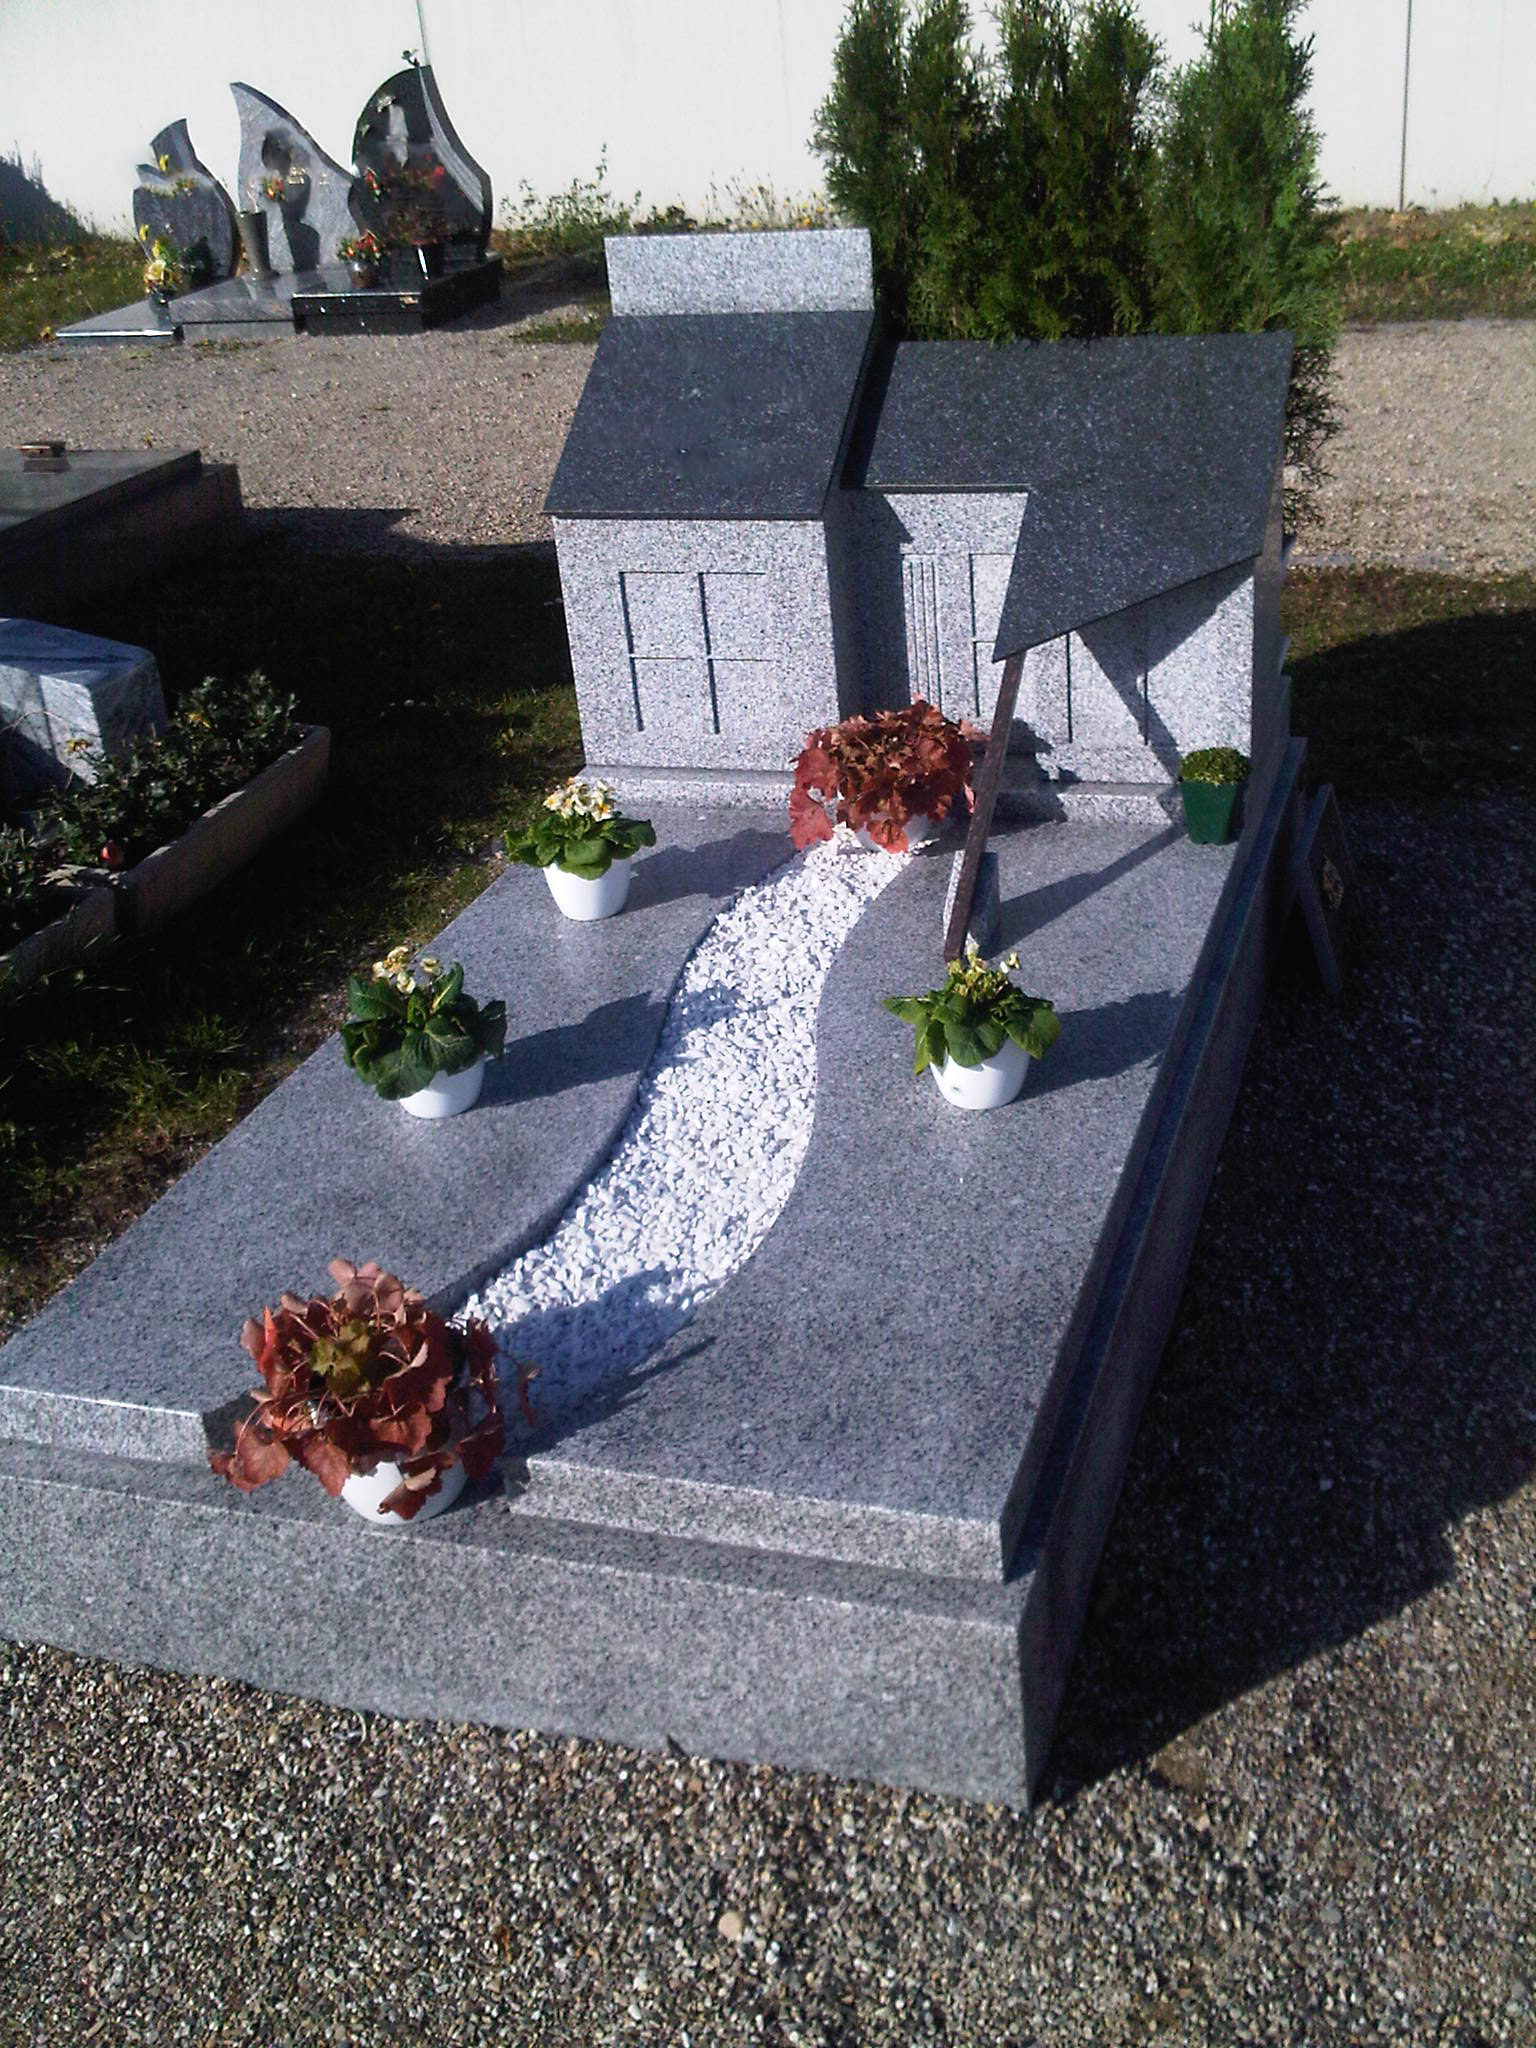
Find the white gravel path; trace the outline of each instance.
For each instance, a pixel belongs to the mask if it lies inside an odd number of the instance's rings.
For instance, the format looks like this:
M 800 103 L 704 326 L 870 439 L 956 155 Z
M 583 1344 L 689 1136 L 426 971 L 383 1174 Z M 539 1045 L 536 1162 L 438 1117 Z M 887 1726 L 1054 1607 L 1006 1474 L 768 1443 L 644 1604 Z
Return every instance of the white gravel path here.
M 780 1212 L 796 1180 L 811 1134 L 816 1088 L 815 1021 L 825 977 L 841 944 L 865 908 L 904 867 L 908 857 L 847 851 L 836 841 L 797 856 L 769 880 L 745 891 L 714 921 L 688 961 L 670 1004 L 655 1054 L 611 1161 L 574 1200 L 550 1237 L 488 1283 L 464 1308 L 490 1322 L 503 1353 L 539 1366 L 538 1406 L 544 1415 L 568 1409 L 608 1375 L 637 1365 L 749 1258 Z

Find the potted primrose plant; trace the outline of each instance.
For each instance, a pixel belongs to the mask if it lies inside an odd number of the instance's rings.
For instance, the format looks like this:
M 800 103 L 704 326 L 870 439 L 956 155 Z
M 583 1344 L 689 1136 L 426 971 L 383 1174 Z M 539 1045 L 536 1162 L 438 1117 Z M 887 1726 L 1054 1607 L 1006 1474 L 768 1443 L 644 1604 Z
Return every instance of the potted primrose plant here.
M 1048 999 L 1025 994 L 1010 978 L 1019 965 L 1017 953 L 1008 953 L 993 968 L 972 944 L 963 958 L 950 963 L 943 987 L 916 996 L 884 998 L 884 1008 L 915 1026 L 915 1074 L 928 1070 L 942 1095 L 954 1106 L 966 1109 L 992 1109 L 1010 1103 L 1022 1089 L 1030 1056 L 1042 1057 L 1059 1036 L 1060 1020 Z
M 627 818 L 616 809 L 611 787 L 600 781 L 589 785 L 574 776 L 546 797 L 532 824 L 520 834 L 507 836 L 506 851 L 513 861 L 542 868 L 557 905 L 567 917 L 586 922 L 612 916 L 622 909 L 629 893 L 633 858 L 641 848 L 656 845 L 655 831 L 650 821 Z
M 847 825 L 864 845 L 899 853 L 915 850 L 934 837 L 959 801 L 971 802 L 972 740 L 979 736 L 920 699 L 901 709 L 854 716 L 810 734 L 797 761 L 790 801 L 791 835 L 799 849 L 834 837 L 834 824 Z
M 506 1013 L 501 1000 L 479 1005 L 464 992 L 462 965 L 446 968 L 430 955 L 419 959 L 420 980 L 409 964 L 409 949 L 399 945 L 374 964 L 369 981 L 353 975 L 349 983 L 351 1014 L 340 1030 L 345 1061 L 386 1100 L 399 1102 L 404 1111 L 418 1118 L 441 1119 L 468 1110 L 480 1095 L 486 1061 L 499 1056 L 505 1043 Z
M 1249 758 L 1231 747 L 1213 747 L 1192 752 L 1181 759 L 1179 782 L 1189 839 L 1198 844 L 1222 844 L 1230 837 L 1250 767 Z
M 426 1306 L 422 1296 L 373 1262 L 358 1266 L 338 1258 L 328 1268 L 338 1290 L 334 1296 L 282 1294 L 280 1305 L 246 1321 L 241 1340 L 265 1384 L 236 1433 L 232 1451 L 209 1451 L 211 1468 L 241 1491 L 252 1491 L 297 1462 L 313 1473 L 328 1493 L 371 1521 L 398 1524 L 438 1514 L 457 1498 L 467 1479 L 488 1475 L 506 1442 L 494 1346 L 488 1327 L 476 1319 L 458 1329 Z M 531 1418 L 527 1389 L 532 1372 L 519 1370 L 518 1403 Z

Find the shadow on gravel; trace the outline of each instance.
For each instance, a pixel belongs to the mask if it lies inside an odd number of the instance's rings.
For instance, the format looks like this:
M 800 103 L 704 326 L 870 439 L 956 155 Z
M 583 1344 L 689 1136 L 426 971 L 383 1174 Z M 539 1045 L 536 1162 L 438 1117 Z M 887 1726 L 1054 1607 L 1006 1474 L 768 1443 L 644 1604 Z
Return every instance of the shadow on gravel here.
M 1528 881 L 1536 840 L 1536 808 L 1521 797 L 1491 797 L 1431 812 L 1397 803 L 1348 814 L 1363 907 L 1343 999 L 1330 1004 L 1298 946 L 1284 956 L 1258 1029 L 1175 1325 L 1148 1404 L 1061 1717 L 1048 1787 L 1058 1797 L 1160 1747 L 1216 1707 L 1400 1610 L 1455 1571 L 1449 1532 L 1482 1505 L 1505 1499 L 1536 1473 L 1536 1245 L 1530 1223 L 1536 1186 L 1536 908 Z M 1343 1738 L 1333 1768 L 1351 1769 L 1351 1743 Z

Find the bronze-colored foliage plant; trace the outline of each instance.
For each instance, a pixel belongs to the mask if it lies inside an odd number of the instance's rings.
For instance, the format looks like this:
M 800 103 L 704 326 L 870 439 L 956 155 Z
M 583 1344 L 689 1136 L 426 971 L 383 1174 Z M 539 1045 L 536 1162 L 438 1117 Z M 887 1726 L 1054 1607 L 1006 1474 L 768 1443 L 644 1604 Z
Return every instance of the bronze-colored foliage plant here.
M 358 1267 L 339 1257 L 328 1266 L 339 1292 L 307 1299 L 284 1292 L 278 1308 L 246 1321 L 241 1340 L 266 1385 L 237 1431 L 232 1451 L 210 1451 L 211 1468 L 244 1492 L 253 1490 L 298 1461 L 335 1497 L 352 1473 L 370 1473 L 384 1460 L 398 1465 L 402 1481 L 379 1507 L 410 1520 L 457 1459 L 471 1479 L 486 1475 L 505 1446 L 494 1344 L 486 1324 L 474 1319 L 460 1331 L 427 1307 L 421 1295 L 371 1261 Z M 519 1375 L 518 1400 L 530 1420 L 526 1370 Z
M 834 821 L 867 831 L 875 844 L 897 853 L 908 851 L 907 821 L 925 816 L 942 822 L 959 799 L 971 802 L 972 742 L 983 735 L 944 716 L 921 698 L 901 709 L 850 717 L 833 726 L 811 732 L 798 759 L 790 802 L 791 834 L 799 849 L 833 836 Z

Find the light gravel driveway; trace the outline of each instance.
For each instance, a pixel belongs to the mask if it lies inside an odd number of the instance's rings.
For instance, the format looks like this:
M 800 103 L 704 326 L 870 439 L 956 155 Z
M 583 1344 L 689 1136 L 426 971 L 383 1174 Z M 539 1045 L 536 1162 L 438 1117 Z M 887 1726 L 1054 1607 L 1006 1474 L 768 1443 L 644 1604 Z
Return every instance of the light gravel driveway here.
M 550 537 L 540 509 L 592 356 L 590 346 L 522 344 L 514 326 L 488 326 L 409 337 L 286 337 L 256 344 L 157 351 L 39 349 L 0 358 L 0 446 L 52 432 L 80 446 L 200 446 L 208 458 L 238 463 L 246 504 L 261 511 L 301 512 L 316 545 L 494 547 Z M 1344 430 L 1328 451 L 1332 474 L 1300 559 L 1365 561 L 1495 572 L 1536 567 L 1536 322 L 1467 322 L 1348 331 L 1339 342 L 1336 389 Z

